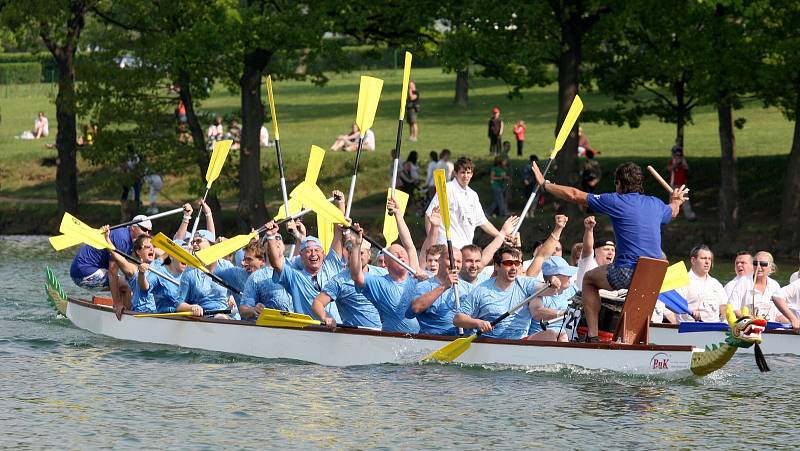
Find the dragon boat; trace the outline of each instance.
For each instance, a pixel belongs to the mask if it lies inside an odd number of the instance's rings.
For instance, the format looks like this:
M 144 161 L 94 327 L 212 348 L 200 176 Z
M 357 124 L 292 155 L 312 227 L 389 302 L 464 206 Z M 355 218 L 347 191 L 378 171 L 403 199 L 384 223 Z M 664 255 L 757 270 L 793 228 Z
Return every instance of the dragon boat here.
M 727 335 L 727 331 L 722 329 L 725 323 L 702 323 L 705 325 L 718 330 L 709 330 L 694 332 L 679 332 L 679 326 L 674 324 L 660 324 L 652 323 L 650 329 L 650 342 L 657 344 L 670 344 L 704 346 L 709 346 L 724 340 Z M 765 355 L 791 355 L 800 356 L 800 336 L 791 330 L 767 328 L 763 333 L 766 344 L 761 347 Z M 742 348 L 743 352 L 754 353 L 755 347 Z
M 413 335 L 363 329 L 339 328 L 332 330 L 319 326 L 287 327 L 267 326 L 241 321 L 187 317 L 135 317 L 136 312 L 125 311 L 119 321 L 113 312 L 107 299 L 99 298 L 85 300 L 68 297 L 49 268 L 45 288 L 52 305 L 76 326 L 87 331 L 118 339 L 237 354 L 269 359 L 287 359 L 331 366 L 349 366 L 383 364 L 412 364 L 458 338 L 417 334 Z M 766 322 L 758 318 L 731 319 L 730 329 L 724 339 L 703 349 L 688 345 L 651 345 L 642 339 L 647 336 L 649 315 L 636 315 L 641 306 L 632 301 L 629 293 L 629 312 L 623 312 L 622 322 L 626 325 L 642 324 L 642 328 L 629 327 L 620 334 L 619 342 L 591 343 L 566 343 L 479 338 L 464 352 L 454 360 L 456 364 L 521 368 L 535 368 L 556 365 L 605 370 L 638 375 L 662 375 L 671 377 L 704 376 L 724 366 L 738 349 L 748 348 L 760 342 Z M 650 280 L 649 286 L 642 285 L 640 292 L 655 301 L 661 278 Z

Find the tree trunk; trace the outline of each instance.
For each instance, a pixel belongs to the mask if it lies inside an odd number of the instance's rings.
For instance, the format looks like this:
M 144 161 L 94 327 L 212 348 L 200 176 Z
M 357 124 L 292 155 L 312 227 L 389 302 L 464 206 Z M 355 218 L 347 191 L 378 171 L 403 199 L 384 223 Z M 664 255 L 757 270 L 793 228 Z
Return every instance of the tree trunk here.
M 264 121 L 264 106 L 261 101 L 261 83 L 262 73 L 271 57 L 270 53 L 262 49 L 257 49 L 245 54 L 243 74 L 240 79 L 242 126 L 239 172 L 239 197 L 237 222 L 240 230 L 244 232 L 250 230 L 251 226 L 262 224 L 266 221 L 267 212 L 264 202 L 264 193 L 260 167 L 260 145 L 259 141 L 260 129 Z
M 194 149 L 197 163 L 200 170 L 202 180 L 205 181 L 205 177 L 210 161 L 210 155 L 206 145 L 205 135 L 197 117 L 193 102 L 193 97 L 191 89 L 191 77 L 189 72 L 184 70 L 180 70 L 178 76 L 179 95 L 186 109 L 188 127 L 193 139 Z M 219 200 L 213 192 L 209 192 L 206 202 L 211 209 L 214 218 L 215 228 L 218 236 L 222 232 L 221 207 Z M 197 205 L 193 203 L 193 208 L 198 209 Z
M 780 229 L 779 240 L 781 248 L 796 251 L 800 243 L 800 198 L 800 94 L 796 100 L 794 133 L 788 165 L 785 176 L 780 219 Z M 800 92 L 800 79 L 796 88 L 796 92 Z
M 717 107 L 719 126 L 719 133 L 721 149 L 721 174 L 719 198 L 719 205 L 720 231 L 721 235 L 727 235 L 737 230 L 740 224 L 738 204 L 738 185 L 736 173 L 735 150 L 735 140 L 733 128 L 732 109 L 731 104 L 727 102 Z
M 559 56 L 558 75 L 558 116 L 554 136 L 558 133 L 569 109 L 575 97 L 578 93 L 581 57 L 581 37 L 580 17 L 572 14 L 561 25 L 561 52 Z M 576 185 L 578 180 L 577 163 L 578 131 L 578 123 L 576 122 L 567 139 L 562 149 L 558 154 L 555 163 L 559 166 L 555 177 L 556 183 L 571 186 Z
M 686 106 L 685 89 L 685 82 L 682 78 L 675 83 L 676 109 L 676 135 L 675 144 L 683 149 L 684 145 L 685 127 L 688 114 Z
M 455 104 L 462 107 L 468 107 L 469 74 L 469 69 L 468 67 L 464 70 L 460 70 L 456 72 L 455 98 L 454 99 Z
M 78 206 L 77 173 L 76 121 L 75 106 L 75 86 L 74 53 L 60 48 L 52 54 L 56 60 L 58 69 L 58 93 L 56 99 L 56 114 L 57 126 L 56 145 L 58 152 L 56 183 L 58 206 L 58 217 L 62 216 L 64 212 L 77 212 Z

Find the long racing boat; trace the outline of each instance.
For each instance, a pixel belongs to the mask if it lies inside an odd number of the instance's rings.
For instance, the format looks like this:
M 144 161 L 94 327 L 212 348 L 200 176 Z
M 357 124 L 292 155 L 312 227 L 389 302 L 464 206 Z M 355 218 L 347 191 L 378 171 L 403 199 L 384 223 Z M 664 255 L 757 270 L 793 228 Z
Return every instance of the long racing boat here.
M 413 364 L 452 341 L 457 337 L 404 334 L 361 329 L 339 328 L 332 330 L 319 326 L 309 326 L 301 328 L 264 326 L 242 321 L 185 317 L 134 317 L 135 312 L 124 312 L 120 321 L 107 304 L 67 296 L 49 269 L 45 286 L 48 297 L 58 310 L 76 326 L 87 331 L 119 339 L 244 355 L 268 359 L 288 359 L 332 366 L 348 366 L 382 364 Z M 724 366 L 738 349 L 759 342 L 764 325 L 757 319 L 737 322 L 723 341 L 704 349 L 688 345 L 663 345 L 607 343 L 567 343 L 479 338 L 453 362 L 467 365 L 533 368 L 555 365 L 607 370 L 630 374 L 683 376 L 708 374 Z
M 652 323 L 650 327 L 650 342 L 657 344 L 670 344 L 704 346 L 710 346 L 726 339 L 726 332 L 718 330 L 712 331 L 693 332 L 679 333 L 679 325 L 667 324 L 658 324 Z M 766 343 L 761 348 L 766 355 L 800 355 L 800 336 L 791 330 L 767 330 L 762 333 Z M 741 349 L 743 352 L 754 353 L 754 347 Z

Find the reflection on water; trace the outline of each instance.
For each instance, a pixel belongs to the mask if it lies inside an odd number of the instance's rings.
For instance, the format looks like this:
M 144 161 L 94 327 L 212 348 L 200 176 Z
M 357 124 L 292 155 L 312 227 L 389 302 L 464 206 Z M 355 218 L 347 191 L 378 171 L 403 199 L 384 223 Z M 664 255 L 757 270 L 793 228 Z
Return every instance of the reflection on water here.
M 561 448 L 730 447 L 734 442 L 744 449 L 788 443 L 800 417 L 793 406 L 800 392 L 796 357 L 768 356 L 772 372 L 759 374 L 750 356 L 735 356 L 729 368 L 703 379 L 685 378 L 676 381 L 562 367 L 536 369 L 420 364 L 332 368 L 294 362 L 276 361 L 116 340 L 84 332 L 55 317 L 42 291 L 45 264 L 54 268 L 69 294 L 86 294 L 70 284 L 67 276 L 71 253 L 56 254 L 48 248 L 45 237 L 0 237 L 0 346 L 0 427 L 0 448 L 31 447 L 85 448 L 112 447 L 141 449 L 330 447 L 341 448 Z

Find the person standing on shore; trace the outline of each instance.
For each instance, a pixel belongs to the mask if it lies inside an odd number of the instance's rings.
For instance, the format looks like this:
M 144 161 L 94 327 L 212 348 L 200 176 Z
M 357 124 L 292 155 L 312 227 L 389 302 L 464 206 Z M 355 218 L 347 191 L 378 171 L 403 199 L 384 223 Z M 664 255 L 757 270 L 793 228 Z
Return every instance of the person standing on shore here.
M 415 84 L 413 81 L 409 81 L 408 90 L 408 94 L 405 108 L 406 108 L 405 117 L 409 127 L 409 141 L 416 142 L 418 138 L 418 114 L 420 109 L 419 94 Z
M 682 147 L 677 145 L 671 148 L 672 157 L 668 163 L 667 166 L 670 176 L 670 185 L 673 189 L 682 185 L 687 185 L 689 169 L 688 163 L 684 156 Z M 691 222 L 696 221 L 697 217 L 693 211 L 689 200 L 685 201 L 681 208 L 684 214 L 684 216 Z
M 517 146 L 517 156 L 519 157 L 523 155 L 523 152 L 526 128 L 525 124 L 523 120 L 519 120 L 514 128 L 514 133 L 516 138 Z
M 494 107 L 492 110 L 492 116 L 488 123 L 488 136 L 490 143 L 490 154 L 499 156 L 502 148 L 502 136 L 504 129 L 504 123 L 500 115 L 500 111 L 498 107 Z

